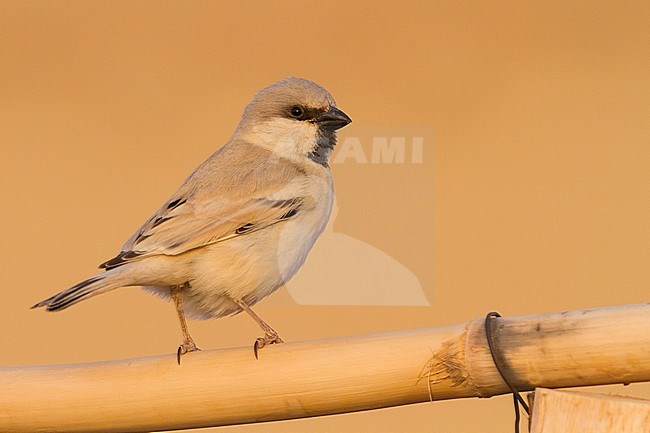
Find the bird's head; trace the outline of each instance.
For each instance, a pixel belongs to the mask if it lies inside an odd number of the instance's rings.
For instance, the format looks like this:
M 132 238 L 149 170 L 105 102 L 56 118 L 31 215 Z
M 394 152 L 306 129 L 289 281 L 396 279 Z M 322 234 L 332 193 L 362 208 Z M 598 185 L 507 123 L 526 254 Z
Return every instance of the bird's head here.
M 319 164 L 326 166 L 330 154 L 336 143 L 336 131 L 350 123 L 351 119 L 342 111 L 337 108 L 334 99 L 328 91 L 314 82 L 305 79 L 290 77 L 281 80 L 259 91 L 245 109 L 238 130 L 250 142 L 268 149 L 281 156 L 293 159 L 306 157 Z

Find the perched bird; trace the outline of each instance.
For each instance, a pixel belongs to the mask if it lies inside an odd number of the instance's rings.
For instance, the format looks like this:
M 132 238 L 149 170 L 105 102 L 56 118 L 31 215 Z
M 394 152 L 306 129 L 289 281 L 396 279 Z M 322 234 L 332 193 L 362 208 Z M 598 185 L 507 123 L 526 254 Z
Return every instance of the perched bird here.
M 176 192 L 127 241 L 118 255 L 100 265 L 105 271 L 36 304 L 32 308 L 45 307 L 49 311 L 59 311 L 88 298 L 125 286 L 139 286 L 174 301 L 183 334 L 183 341 L 176 352 L 179 364 L 181 355 L 198 349 L 187 328 L 185 315 L 197 318 L 214 318 L 246 312 L 260 325 L 265 335 L 255 341 L 255 352 L 265 345 L 283 342 L 278 334 L 251 309 L 253 305 L 279 288 L 297 272 L 329 219 L 333 200 L 333 186 L 328 159 L 336 143 L 336 131 L 352 121 L 338 108 L 329 92 L 312 81 L 292 77 L 283 79 L 259 91 L 245 109 L 240 122 L 231 139 L 191 173 Z

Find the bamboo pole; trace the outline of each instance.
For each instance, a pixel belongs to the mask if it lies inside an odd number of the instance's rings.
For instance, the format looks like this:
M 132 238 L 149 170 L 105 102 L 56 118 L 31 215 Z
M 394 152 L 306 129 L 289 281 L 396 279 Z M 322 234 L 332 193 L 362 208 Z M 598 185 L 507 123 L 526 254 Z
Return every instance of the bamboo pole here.
M 198 352 L 185 355 L 179 367 L 174 355 L 74 365 L 0 368 L 0 431 L 8 433 L 45 431 L 86 432 L 142 432 L 260 422 L 341 413 L 444 399 L 471 397 L 486 397 L 509 392 L 494 366 L 486 342 L 483 318 L 453 326 L 273 345 L 260 350 L 260 359 L 256 361 L 251 347 Z M 650 303 L 522 317 L 500 318 L 493 327 L 499 357 L 509 376 L 520 390 L 650 381 Z

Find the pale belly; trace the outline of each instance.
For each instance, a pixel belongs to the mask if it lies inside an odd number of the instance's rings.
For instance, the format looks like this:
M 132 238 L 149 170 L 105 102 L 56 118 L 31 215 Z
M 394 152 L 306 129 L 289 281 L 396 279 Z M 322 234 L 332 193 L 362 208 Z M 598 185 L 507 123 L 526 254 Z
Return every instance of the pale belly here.
M 220 317 L 238 313 L 240 309 L 232 299 L 241 299 L 250 306 L 272 293 L 292 278 L 304 262 L 308 254 L 327 223 L 331 210 L 331 203 L 325 203 L 317 209 L 302 213 L 291 219 L 262 230 L 203 248 L 199 254 L 195 254 L 191 261 L 192 270 L 189 289 L 183 295 L 183 307 L 190 317 L 201 318 Z

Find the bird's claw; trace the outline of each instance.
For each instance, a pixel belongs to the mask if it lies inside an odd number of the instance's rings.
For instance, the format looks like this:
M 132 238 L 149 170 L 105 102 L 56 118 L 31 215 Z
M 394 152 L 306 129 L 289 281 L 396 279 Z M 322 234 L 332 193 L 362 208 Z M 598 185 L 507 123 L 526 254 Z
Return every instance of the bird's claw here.
M 177 361 L 180 366 L 181 360 L 181 356 L 187 353 L 195 351 L 200 351 L 201 349 L 197 347 L 194 341 L 190 340 L 189 341 L 185 341 L 178 347 L 177 354 Z
M 258 351 L 266 345 L 283 343 L 284 342 L 277 333 L 267 333 L 264 337 L 257 338 L 254 344 L 254 354 L 257 360 L 258 358 Z

